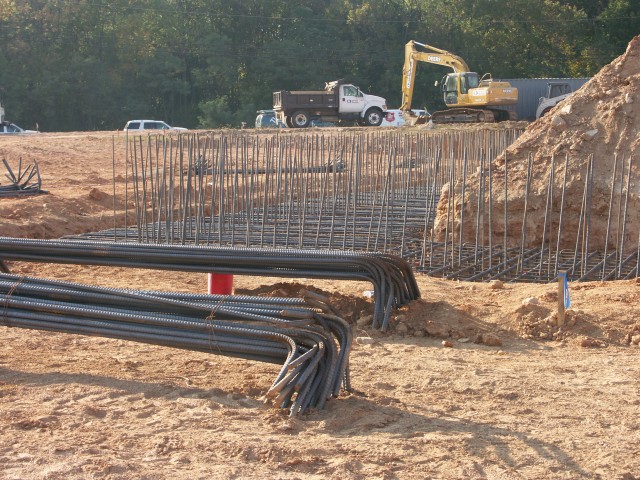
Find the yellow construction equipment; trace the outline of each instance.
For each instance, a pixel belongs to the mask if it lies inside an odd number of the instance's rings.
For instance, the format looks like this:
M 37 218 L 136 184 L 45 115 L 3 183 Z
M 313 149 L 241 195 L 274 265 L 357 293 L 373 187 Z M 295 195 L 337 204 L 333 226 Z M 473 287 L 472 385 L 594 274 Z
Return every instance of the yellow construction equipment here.
M 403 71 L 402 96 L 402 104 L 400 108 L 407 119 L 413 123 L 423 123 L 427 118 L 417 118 L 411 112 L 411 105 L 416 76 L 417 62 L 423 62 L 441 65 L 451 68 L 454 73 L 447 74 L 442 80 L 441 85 L 444 101 L 448 109 L 431 113 L 430 120 L 435 123 L 476 122 L 496 122 L 516 119 L 515 113 L 495 107 L 517 104 L 519 91 L 507 82 L 493 81 L 491 74 L 486 74 L 480 78 L 478 73 L 469 71 L 469 67 L 463 59 L 456 55 L 447 51 L 411 40 L 405 45 L 405 59 Z

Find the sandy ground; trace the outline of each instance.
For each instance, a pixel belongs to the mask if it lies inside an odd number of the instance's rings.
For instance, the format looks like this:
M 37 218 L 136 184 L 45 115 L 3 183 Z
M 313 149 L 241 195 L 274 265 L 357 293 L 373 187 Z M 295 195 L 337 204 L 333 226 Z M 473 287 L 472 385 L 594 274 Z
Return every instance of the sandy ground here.
M 115 340 L 0 327 L 0 479 L 203 479 L 207 478 L 356 479 L 489 478 L 493 479 L 590 478 L 630 480 L 640 478 L 640 350 L 639 289 L 636 280 L 570 285 L 572 309 L 562 330 L 555 325 L 556 286 L 523 284 L 490 285 L 454 282 L 418 277 L 422 298 L 397 312 L 389 334 L 368 330 L 361 319 L 367 315 L 366 283 L 299 279 L 295 282 L 274 278 L 235 277 L 236 293 L 293 292 L 301 285 L 329 294 L 345 317 L 353 322 L 357 338 L 351 357 L 353 391 L 328 402 L 327 408 L 290 420 L 284 412 L 264 405 L 261 399 L 278 372 L 278 366 L 205 354 Z M 48 195 L 26 198 L 0 198 L 0 235 L 37 238 L 50 238 L 113 227 L 112 145 L 122 141 L 121 135 L 106 132 L 93 134 L 52 134 L 0 138 L 0 155 L 14 167 L 21 156 L 25 163 L 37 160 Z M 9 263 L 12 272 L 102 285 L 203 292 L 207 285 L 203 275 L 92 267 Z

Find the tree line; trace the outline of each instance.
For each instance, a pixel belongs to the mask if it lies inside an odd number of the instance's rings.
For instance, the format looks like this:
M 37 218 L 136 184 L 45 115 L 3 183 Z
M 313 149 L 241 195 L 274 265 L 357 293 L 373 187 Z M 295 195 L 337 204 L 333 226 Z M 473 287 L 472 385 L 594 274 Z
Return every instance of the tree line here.
M 358 85 L 365 91 L 385 97 L 391 109 L 400 105 L 404 44 L 411 39 L 460 54 L 474 71 L 504 78 L 570 77 L 591 76 L 625 50 L 628 41 L 640 31 L 640 2 L 633 0 L 302 0 L 293 3 L 287 0 L 1 0 L 0 5 L 0 99 L 9 119 L 28 129 L 38 125 L 42 131 L 103 130 L 122 128 L 127 120 L 135 118 L 161 119 L 176 125 L 193 128 L 212 128 L 253 122 L 257 109 L 271 108 L 273 91 L 285 89 L 322 89 L 325 81 L 341 78 Z M 448 72 L 440 66 L 422 64 L 419 69 L 413 107 L 434 110 L 444 107 L 434 82 Z

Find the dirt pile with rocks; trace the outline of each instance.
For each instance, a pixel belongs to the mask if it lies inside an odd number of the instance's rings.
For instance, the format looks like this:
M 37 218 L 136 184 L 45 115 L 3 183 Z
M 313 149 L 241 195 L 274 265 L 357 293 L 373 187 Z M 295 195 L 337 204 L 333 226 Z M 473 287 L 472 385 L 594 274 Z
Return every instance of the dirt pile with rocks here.
M 505 177 L 507 184 L 507 241 L 510 246 L 519 245 L 522 237 L 523 213 L 526 205 L 526 246 L 540 246 L 546 211 L 551 211 L 551 232 L 547 231 L 546 235 L 557 236 L 566 163 L 566 185 L 560 248 L 574 248 L 577 239 L 585 185 L 591 184 L 589 227 L 589 244 L 591 249 L 602 249 L 609 230 L 609 242 L 619 238 L 617 212 L 627 210 L 627 220 L 624 235 L 626 245 L 636 245 L 640 231 L 640 194 L 637 180 L 640 140 L 640 36 L 636 36 L 629 44 L 625 52 L 605 67 L 579 90 L 561 102 L 545 116 L 530 125 L 524 133 L 492 163 L 492 207 L 497 214 L 493 220 L 493 234 L 502 241 L 505 223 L 502 214 L 505 201 Z M 479 183 L 479 174 L 474 174 L 467 182 L 464 200 L 465 218 L 465 241 L 475 241 Z M 435 231 L 441 240 L 444 236 L 450 189 L 447 185 L 440 201 Z M 456 212 L 461 212 L 462 180 L 454 185 L 454 206 Z M 547 196 L 550 174 L 553 170 L 553 204 L 547 209 Z M 532 161 L 528 199 L 526 198 L 529 157 Z M 591 156 L 593 160 L 592 172 L 588 178 L 587 174 Z M 627 178 L 631 157 L 631 179 Z M 485 231 L 488 230 L 488 219 L 485 214 Z M 609 222 L 610 210 L 614 220 Z M 627 205 L 627 183 L 629 192 Z M 611 193 L 615 184 L 613 199 Z

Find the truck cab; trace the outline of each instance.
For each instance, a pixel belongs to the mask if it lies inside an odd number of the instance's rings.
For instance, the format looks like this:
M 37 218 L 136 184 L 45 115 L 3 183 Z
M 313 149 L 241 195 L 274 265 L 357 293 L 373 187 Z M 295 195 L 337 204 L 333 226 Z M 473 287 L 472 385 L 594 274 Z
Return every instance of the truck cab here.
M 341 113 L 346 113 L 361 112 L 365 107 L 367 102 L 367 98 L 360 89 L 361 88 L 348 84 L 346 85 L 340 85 L 340 102 L 339 109 Z

